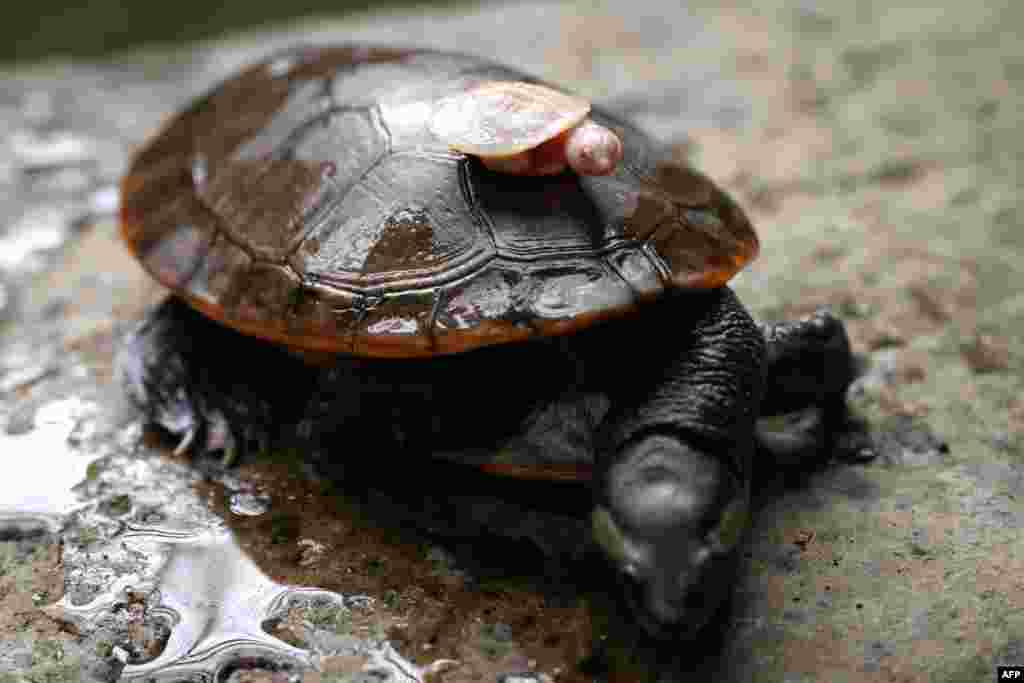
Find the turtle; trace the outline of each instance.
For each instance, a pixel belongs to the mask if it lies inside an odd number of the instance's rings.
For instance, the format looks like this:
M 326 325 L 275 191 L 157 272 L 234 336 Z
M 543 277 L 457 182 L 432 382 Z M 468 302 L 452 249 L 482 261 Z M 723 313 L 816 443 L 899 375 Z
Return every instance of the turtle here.
M 121 237 L 145 270 L 171 292 L 127 336 L 116 361 L 119 379 L 148 419 L 181 439 L 179 448 L 213 452 L 264 448 L 276 438 L 302 438 L 334 457 L 392 461 L 399 477 L 403 459 L 438 457 L 508 477 L 587 482 L 594 499 L 588 524 L 640 626 L 657 637 L 691 638 L 701 631 L 732 591 L 742 540 L 751 523 L 752 471 L 755 457 L 827 458 L 856 367 L 843 322 L 825 308 L 792 322 L 757 323 L 726 284 L 760 252 L 757 235 L 743 209 L 714 182 L 630 122 L 551 83 L 478 56 L 416 48 L 352 44 L 293 47 L 245 68 L 188 105 L 136 152 L 122 183 Z M 781 438 L 759 428 L 759 417 L 810 414 L 810 426 Z

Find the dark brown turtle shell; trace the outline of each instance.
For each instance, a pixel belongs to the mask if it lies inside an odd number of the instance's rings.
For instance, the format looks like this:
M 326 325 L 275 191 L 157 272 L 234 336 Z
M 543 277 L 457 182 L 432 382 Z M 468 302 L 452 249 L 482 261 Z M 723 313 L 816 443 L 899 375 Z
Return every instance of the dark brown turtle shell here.
M 122 186 L 122 237 L 148 272 L 201 312 L 240 331 L 306 351 L 326 351 L 378 357 L 420 357 L 569 332 L 630 311 L 669 288 L 711 288 L 723 285 L 758 252 L 757 236 L 741 210 L 705 176 L 678 162 L 633 126 L 595 107 L 590 118 L 616 131 L 624 144 L 625 160 L 611 176 L 514 177 L 489 171 L 476 159 L 450 149 L 431 132 L 430 121 L 443 99 L 487 81 L 542 82 L 499 64 L 460 54 L 369 46 L 297 48 L 245 69 L 178 114 L 137 153 Z

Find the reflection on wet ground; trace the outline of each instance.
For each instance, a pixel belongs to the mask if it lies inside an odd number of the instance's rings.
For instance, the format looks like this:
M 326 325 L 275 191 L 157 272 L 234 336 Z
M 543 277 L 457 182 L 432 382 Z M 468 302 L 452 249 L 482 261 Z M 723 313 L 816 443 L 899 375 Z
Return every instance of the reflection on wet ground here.
M 178 533 L 161 526 L 147 528 L 128 525 L 118 540 L 127 550 L 158 559 L 152 576 L 124 575 L 105 592 L 82 605 L 74 605 L 66 596 L 46 610 L 49 614 L 87 631 L 104 615 L 132 602 L 132 596 L 144 596 L 148 603 L 143 615 L 143 640 L 133 640 L 120 680 L 177 680 L 208 677 L 215 681 L 241 666 L 273 671 L 310 669 L 316 656 L 324 651 L 299 648 L 267 632 L 269 627 L 294 611 L 343 620 L 354 602 L 332 592 L 286 586 L 270 580 L 238 546 L 231 532 L 216 526 Z M 422 671 L 396 653 L 386 642 L 369 645 L 352 638 L 345 649 L 365 660 L 366 668 L 382 680 L 423 681 Z
M 82 438 L 82 429 L 88 422 L 90 412 L 95 412 L 95 407 L 74 397 L 52 401 L 40 407 L 29 424 L 19 425 L 14 421 L 8 422 L 6 434 L 0 434 L 0 450 L 10 458 L 14 453 L 33 454 L 31 462 L 26 461 L 5 467 L 5 475 L 0 481 L 0 519 L 35 518 L 42 522 L 50 522 L 57 529 L 61 517 L 72 510 L 78 498 L 71 489 L 84 480 L 93 457 L 78 452 L 70 444 Z M 24 371 L 15 381 L 22 385 L 31 377 L 36 380 L 43 379 L 30 372 L 26 378 Z M 51 473 L 46 477 L 40 477 L 40 472 Z

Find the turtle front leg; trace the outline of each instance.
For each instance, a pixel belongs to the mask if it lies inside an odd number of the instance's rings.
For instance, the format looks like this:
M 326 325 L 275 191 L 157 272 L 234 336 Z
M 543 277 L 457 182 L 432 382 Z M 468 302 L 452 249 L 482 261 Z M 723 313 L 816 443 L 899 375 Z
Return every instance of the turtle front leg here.
M 825 454 L 831 435 L 836 434 L 847 420 L 846 391 L 857 374 L 857 367 L 843 322 L 823 309 L 801 319 L 761 325 L 767 344 L 765 369 L 766 383 L 756 434 L 757 445 L 777 464 L 800 463 Z
M 621 338 L 611 340 L 630 359 L 629 368 L 611 390 L 613 409 L 603 424 L 598 456 L 597 502 L 592 519 L 595 538 L 625 578 L 627 593 L 642 623 L 654 635 L 693 636 L 706 624 L 733 589 L 740 541 L 749 524 L 750 475 L 754 425 L 763 387 L 764 337 L 730 289 L 671 297 L 637 322 L 621 328 Z

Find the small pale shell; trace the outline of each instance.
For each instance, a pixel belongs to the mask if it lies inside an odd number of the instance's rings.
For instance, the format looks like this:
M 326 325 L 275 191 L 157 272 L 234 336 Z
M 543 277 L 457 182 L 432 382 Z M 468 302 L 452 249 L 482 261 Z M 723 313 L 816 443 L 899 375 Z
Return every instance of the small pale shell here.
M 580 123 L 590 111 L 590 103 L 586 100 L 543 86 L 518 82 L 491 81 L 483 83 L 462 93 L 446 98 L 438 103 L 437 109 L 430 122 L 430 129 L 454 150 L 481 157 L 494 158 L 507 157 L 536 147 Z

